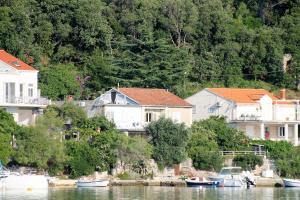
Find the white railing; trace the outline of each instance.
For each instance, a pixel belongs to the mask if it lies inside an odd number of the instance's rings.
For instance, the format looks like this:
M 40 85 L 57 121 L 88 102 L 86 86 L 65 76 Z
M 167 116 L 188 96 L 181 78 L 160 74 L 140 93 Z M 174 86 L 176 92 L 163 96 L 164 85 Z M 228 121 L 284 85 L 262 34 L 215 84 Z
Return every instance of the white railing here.
M 267 152 L 265 151 L 220 151 L 221 155 L 224 156 L 233 156 L 233 157 L 237 155 L 243 155 L 252 154 L 260 156 L 267 156 Z
M 0 97 L 0 105 L 10 105 L 14 104 L 19 105 L 48 105 L 50 104 L 50 100 L 46 98 L 40 97 L 10 97 L 6 98 L 4 97 Z

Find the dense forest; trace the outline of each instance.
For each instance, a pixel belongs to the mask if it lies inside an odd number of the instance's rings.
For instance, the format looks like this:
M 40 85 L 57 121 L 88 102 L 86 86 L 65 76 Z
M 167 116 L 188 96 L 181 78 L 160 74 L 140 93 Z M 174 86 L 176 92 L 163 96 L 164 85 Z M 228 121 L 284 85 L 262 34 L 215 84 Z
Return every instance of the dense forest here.
M 15 56 L 19 57 L 40 70 L 40 86 L 43 95 L 53 99 L 62 99 L 69 94 L 85 99 L 90 99 L 107 89 L 118 85 L 123 86 L 166 88 L 185 98 L 199 88 L 207 86 L 260 87 L 277 88 L 282 87 L 297 89 L 300 64 L 300 0 L 0 0 L 0 49 L 4 49 Z M 284 54 L 289 54 L 293 57 L 289 63 L 288 68 L 285 73 L 282 68 L 282 62 Z

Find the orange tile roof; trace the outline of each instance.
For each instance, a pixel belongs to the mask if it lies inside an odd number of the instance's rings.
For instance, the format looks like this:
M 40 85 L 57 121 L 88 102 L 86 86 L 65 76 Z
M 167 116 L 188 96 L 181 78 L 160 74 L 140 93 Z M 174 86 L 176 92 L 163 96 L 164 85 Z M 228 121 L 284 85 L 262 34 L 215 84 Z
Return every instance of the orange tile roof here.
M 224 98 L 235 102 L 238 103 L 253 103 L 259 100 L 262 96 L 267 95 L 273 100 L 279 100 L 279 98 L 278 98 L 271 93 L 266 90 L 262 89 L 252 89 L 232 88 L 206 88 L 207 90 Z
M 0 50 L 0 60 L 4 62 L 14 68 L 18 70 L 23 70 L 38 71 L 29 65 L 25 63 L 19 59 L 10 54 L 3 50 Z
M 119 91 L 137 102 L 142 105 L 146 105 L 165 106 L 177 106 L 181 107 L 192 106 L 184 100 L 170 92 L 164 89 L 160 89 L 140 88 L 119 88 Z

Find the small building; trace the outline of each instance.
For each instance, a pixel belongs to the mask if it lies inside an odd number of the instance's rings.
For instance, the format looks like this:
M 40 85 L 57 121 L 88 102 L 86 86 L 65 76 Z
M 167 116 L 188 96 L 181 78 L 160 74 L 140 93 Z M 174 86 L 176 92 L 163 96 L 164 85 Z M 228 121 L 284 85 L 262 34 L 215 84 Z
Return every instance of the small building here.
M 193 121 L 196 121 L 209 118 L 211 116 L 225 116 L 228 123 L 234 127 L 245 132 L 250 138 L 257 139 L 284 140 L 289 141 L 298 146 L 298 133 L 300 121 L 300 109 L 299 100 L 287 100 L 285 96 L 285 91 L 284 89 L 280 91 L 280 98 L 263 89 L 250 89 L 228 88 L 206 88 L 187 98 L 186 101 L 193 105 Z
M 26 125 L 33 124 L 37 115 L 42 113 L 43 109 L 49 104 L 49 100 L 40 97 L 40 91 L 38 88 L 38 70 L 37 70 L 23 62 L 19 59 L 10 54 L 3 50 L 0 50 L 0 109 L 3 108 L 8 112 L 12 114 L 16 122 L 20 125 Z
M 145 131 L 145 127 L 151 122 L 157 120 L 161 117 L 169 118 L 178 123 L 183 123 L 187 126 L 191 126 L 192 120 L 192 106 L 184 100 L 168 91 L 164 89 L 135 88 L 134 88 L 113 88 L 96 99 L 91 109 L 88 114 L 91 117 L 97 115 L 103 115 L 111 121 L 115 123 L 116 127 L 120 130 L 132 134 L 141 134 Z

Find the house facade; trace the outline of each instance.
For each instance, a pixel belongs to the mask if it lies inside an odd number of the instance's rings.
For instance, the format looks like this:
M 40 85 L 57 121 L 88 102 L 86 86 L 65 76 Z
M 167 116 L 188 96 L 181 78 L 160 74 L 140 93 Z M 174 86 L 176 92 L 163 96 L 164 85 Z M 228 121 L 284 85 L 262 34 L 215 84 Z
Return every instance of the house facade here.
M 41 113 L 43 109 L 50 103 L 46 98 L 40 98 L 40 92 L 38 89 L 38 70 L 37 70 L 23 62 L 19 59 L 15 57 L 3 50 L 0 50 L 0 108 L 4 109 L 8 112 L 12 114 L 16 122 L 20 125 L 26 125 L 33 124 L 37 115 Z
M 196 121 L 209 118 L 211 116 L 224 116 L 229 124 L 234 127 L 245 132 L 250 138 L 255 139 L 285 140 L 291 142 L 296 145 L 298 145 L 300 117 L 300 109 L 299 100 L 287 100 L 285 96 L 285 90 L 280 90 L 280 98 L 263 89 L 249 89 L 227 88 L 206 88 L 201 91 L 186 99 L 186 101 L 193 105 L 193 121 Z
M 162 89 L 134 88 L 113 88 L 97 98 L 88 114 L 91 117 L 97 115 L 103 115 L 115 124 L 119 130 L 132 134 L 140 134 L 144 132 L 147 125 L 151 122 L 157 120 L 161 117 L 169 118 L 178 123 L 183 123 L 187 126 L 191 126 L 192 120 L 192 106 L 182 99 L 166 90 Z

